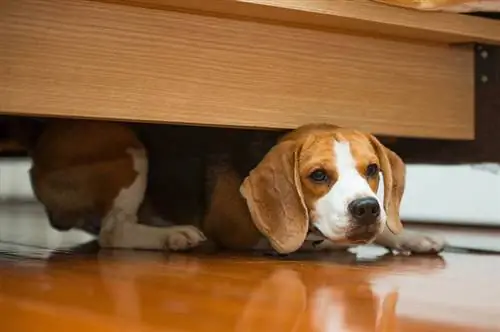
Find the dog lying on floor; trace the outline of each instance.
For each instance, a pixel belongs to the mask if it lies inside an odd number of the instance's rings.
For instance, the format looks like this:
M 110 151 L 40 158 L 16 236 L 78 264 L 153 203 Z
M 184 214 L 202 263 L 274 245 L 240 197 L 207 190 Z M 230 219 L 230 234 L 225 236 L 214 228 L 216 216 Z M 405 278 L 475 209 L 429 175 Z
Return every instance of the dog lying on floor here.
M 326 124 L 305 125 L 280 137 L 274 132 L 209 128 L 144 125 L 125 125 L 109 122 L 77 120 L 50 120 L 31 150 L 33 162 L 30 174 L 35 195 L 45 207 L 52 227 L 60 230 L 81 229 L 96 234 L 102 247 L 148 249 L 189 250 L 208 240 L 220 247 L 233 250 L 272 249 L 281 254 L 302 250 L 321 250 L 343 248 L 371 242 L 395 250 L 416 253 L 437 253 L 445 247 L 442 239 L 404 230 L 399 217 L 399 209 L 405 182 L 405 165 L 397 155 L 383 146 L 374 136 Z M 375 194 L 379 185 L 380 171 L 383 175 L 384 201 L 380 201 Z

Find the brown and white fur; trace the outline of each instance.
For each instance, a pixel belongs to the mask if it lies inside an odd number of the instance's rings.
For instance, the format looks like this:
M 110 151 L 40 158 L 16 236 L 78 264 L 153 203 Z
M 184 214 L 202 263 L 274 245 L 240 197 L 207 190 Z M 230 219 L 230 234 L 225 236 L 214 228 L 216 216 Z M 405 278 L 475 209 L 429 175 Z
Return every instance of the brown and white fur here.
M 35 194 L 45 207 L 52 225 L 58 229 L 80 228 L 98 234 L 101 246 L 120 248 L 185 250 L 198 246 L 207 239 L 223 248 L 243 250 L 272 248 L 279 253 L 289 253 L 301 249 L 325 250 L 373 242 L 391 249 L 419 253 L 433 253 L 441 251 L 445 244 L 441 239 L 403 230 L 399 216 L 399 209 L 404 189 L 405 165 L 397 155 L 383 146 L 374 136 L 357 131 L 324 124 L 303 126 L 278 139 L 277 133 L 264 133 L 226 129 L 139 125 L 131 127 L 114 123 L 77 120 L 52 120 L 47 126 L 32 151 L 33 165 L 30 173 Z M 380 212 L 361 222 L 354 217 L 350 208 L 351 202 L 364 198 L 374 199 L 380 205 Z M 384 177 L 384 203 L 375 196 L 379 185 L 379 169 Z M 312 179 L 312 173 L 319 170 L 325 175 Z
M 103 122 L 55 120 L 49 123 L 32 152 L 33 165 L 30 171 L 31 180 L 35 195 L 45 207 L 52 226 L 59 230 L 82 229 L 92 233 L 99 233 L 99 243 L 105 247 L 147 249 L 184 249 L 205 239 L 203 235 L 195 226 L 185 225 L 161 228 L 144 225 L 138 222 L 138 213 L 144 198 L 147 184 L 148 160 L 145 148 L 130 129 L 119 124 Z

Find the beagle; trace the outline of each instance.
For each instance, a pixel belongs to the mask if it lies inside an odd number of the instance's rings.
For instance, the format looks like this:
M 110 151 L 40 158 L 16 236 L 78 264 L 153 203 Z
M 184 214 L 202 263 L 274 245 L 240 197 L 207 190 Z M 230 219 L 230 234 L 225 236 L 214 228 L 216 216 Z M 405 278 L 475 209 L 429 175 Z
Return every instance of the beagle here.
M 405 182 L 405 165 L 397 155 L 383 146 L 374 136 L 357 131 L 326 124 L 305 125 L 280 137 L 278 133 L 246 130 L 146 125 L 125 125 L 109 122 L 77 120 L 51 120 L 32 149 L 33 163 L 30 174 L 35 195 L 45 207 L 52 226 L 60 230 L 79 228 L 98 235 L 100 246 L 118 248 L 185 250 L 199 246 L 207 240 L 220 247 L 236 250 L 271 249 L 281 254 L 302 250 L 327 250 L 373 242 L 391 249 L 419 253 L 435 253 L 444 249 L 443 239 L 404 230 L 398 215 Z M 382 202 L 376 195 L 380 178 L 383 173 L 384 197 Z

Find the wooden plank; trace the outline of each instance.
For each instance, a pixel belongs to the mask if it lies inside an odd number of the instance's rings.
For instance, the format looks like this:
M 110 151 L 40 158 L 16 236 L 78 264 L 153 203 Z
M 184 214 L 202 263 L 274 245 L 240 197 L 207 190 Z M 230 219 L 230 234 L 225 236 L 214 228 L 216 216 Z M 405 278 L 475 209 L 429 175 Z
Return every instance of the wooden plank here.
M 324 121 L 390 135 L 462 139 L 473 138 L 473 49 L 440 46 L 371 38 L 222 18 L 86 1 L 26 0 L 1 0 L 0 16 L 0 112 L 30 115 L 64 116 L 209 125 L 272 128 L 290 128 L 304 123 Z
M 500 12 L 500 1 L 496 0 L 423 0 L 417 1 L 399 0 L 372 0 L 380 3 L 425 11 L 441 11 L 457 13 L 470 13 L 493 12 Z
M 446 164 L 450 165 L 463 164 L 476 164 L 487 163 L 500 164 L 500 47 L 488 45 L 480 45 L 476 46 L 475 77 L 476 82 L 475 91 L 475 139 L 470 141 L 447 141 L 428 139 L 398 139 L 386 144 L 395 151 L 408 163 L 423 164 Z
M 231 15 L 256 19 L 272 20 L 283 23 L 305 25 L 311 27 L 346 30 L 353 32 L 380 36 L 380 35 L 445 43 L 464 43 L 479 42 L 493 44 L 500 44 L 500 22 L 478 17 L 459 15 L 449 13 L 423 12 L 376 3 L 368 0 L 220 0 L 96 0 L 162 9 L 170 9 L 175 8 L 186 10 L 210 13 L 217 15 Z

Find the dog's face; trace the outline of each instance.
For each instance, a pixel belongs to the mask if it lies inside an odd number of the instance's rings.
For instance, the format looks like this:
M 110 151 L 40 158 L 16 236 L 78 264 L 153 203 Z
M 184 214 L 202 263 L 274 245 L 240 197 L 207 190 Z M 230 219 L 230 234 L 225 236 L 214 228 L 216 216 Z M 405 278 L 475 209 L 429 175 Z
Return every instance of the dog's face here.
M 310 232 L 340 244 L 355 244 L 371 242 L 387 224 L 392 231 L 398 233 L 402 227 L 399 218 L 399 207 L 404 188 L 405 167 L 399 157 L 381 145 L 375 137 L 353 130 L 343 129 L 326 125 L 308 125 L 300 128 L 286 136 L 274 147 L 244 181 L 241 190 L 246 199 L 253 219 L 258 229 L 266 236 L 277 251 L 285 253 L 298 249 Z M 384 175 L 384 202 L 379 201 L 377 194 L 381 171 Z
M 374 148 L 366 136 L 351 132 L 340 132 L 333 136 L 329 133 L 323 134 L 305 142 L 302 147 L 298 162 L 299 173 L 305 204 L 309 213 L 309 229 L 313 232 L 323 236 L 334 242 L 359 242 L 363 243 L 371 240 L 382 231 L 386 221 L 386 214 L 381 203 L 376 195 L 379 183 L 380 161 Z

